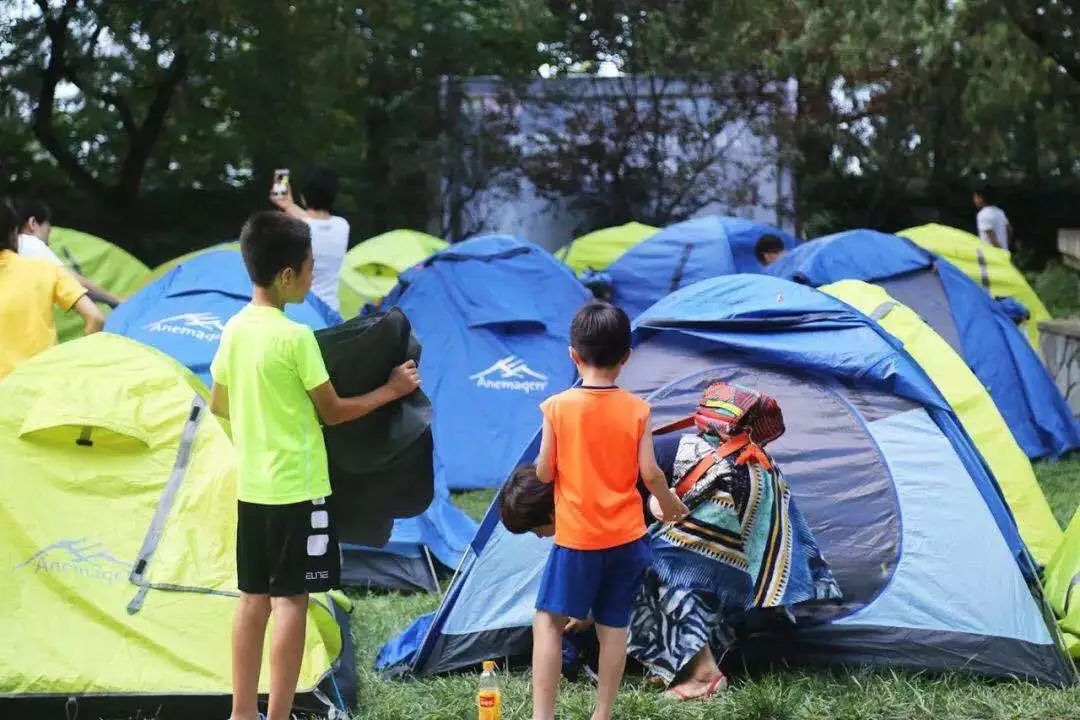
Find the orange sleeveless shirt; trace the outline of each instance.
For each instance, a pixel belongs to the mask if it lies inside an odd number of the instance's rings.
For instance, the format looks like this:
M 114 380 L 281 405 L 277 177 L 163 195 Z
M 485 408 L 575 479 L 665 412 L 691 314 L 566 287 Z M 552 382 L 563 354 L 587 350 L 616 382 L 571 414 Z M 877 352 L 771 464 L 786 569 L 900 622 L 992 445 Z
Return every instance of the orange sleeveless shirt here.
M 582 550 L 607 549 L 638 540 L 646 533 L 641 497 L 636 488 L 639 473 L 638 452 L 650 411 L 648 403 L 621 389 L 574 388 L 553 396 L 540 405 L 554 432 L 555 446 L 555 544 L 566 548 Z

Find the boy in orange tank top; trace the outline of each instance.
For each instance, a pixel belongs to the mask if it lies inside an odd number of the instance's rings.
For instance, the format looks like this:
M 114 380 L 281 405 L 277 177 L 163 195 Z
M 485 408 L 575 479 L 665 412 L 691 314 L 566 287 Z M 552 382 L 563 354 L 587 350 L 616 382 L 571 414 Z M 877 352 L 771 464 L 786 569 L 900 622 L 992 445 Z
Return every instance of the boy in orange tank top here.
M 571 356 L 582 379 L 582 385 L 549 398 L 541 406 L 545 419 L 536 471 L 541 482 L 554 482 L 555 508 L 555 543 L 543 572 L 533 625 L 533 720 L 553 720 L 561 663 L 561 638 L 569 619 L 594 617 L 600 648 L 597 706 L 592 720 L 609 720 L 625 665 L 630 612 L 651 559 L 641 499 L 636 487 L 639 475 L 659 502 L 666 522 L 684 518 L 688 509 L 669 487 L 655 459 L 650 428 L 650 408 L 646 402 L 614 385 L 630 354 L 631 324 L 625 312 L 607 303 L 591 302 L 577 312 L 571 327 Z

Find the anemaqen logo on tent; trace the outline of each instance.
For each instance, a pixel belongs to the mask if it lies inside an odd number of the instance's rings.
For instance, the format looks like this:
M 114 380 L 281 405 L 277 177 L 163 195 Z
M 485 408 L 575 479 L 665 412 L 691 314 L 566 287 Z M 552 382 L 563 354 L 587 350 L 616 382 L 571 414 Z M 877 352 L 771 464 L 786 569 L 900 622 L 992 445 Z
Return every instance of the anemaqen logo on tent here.
M 224 326 L 223 322 L 216 314 L 209 312 L 197 312 L 180 314 L 157 320 L 144 326 L 145 330 L 153 332 L 163 332 L 189 336 L 199 340 L 210 342 L 220 341 Z
M 547 376 L 529 368 L 525 362 L 516 356 L 511 355 L 496 362 L 486 369 L 478 373 L 471 375 L 469 379 L 475 381 L 478 387 L 488 389 L 518 391 L 528 393 L 543 391 L 547 388 L 548 382 Z
M 74 575 L 109 583 L 125 580 L 131 571 L 132 565 L 116 558 L 106 549 L 103 543 L 84 537 L 75 539 L 60 540 L 36 552 L 24 562 L 14 566 L 15 570 L 23 569 L 32 570 L 35 574 Z

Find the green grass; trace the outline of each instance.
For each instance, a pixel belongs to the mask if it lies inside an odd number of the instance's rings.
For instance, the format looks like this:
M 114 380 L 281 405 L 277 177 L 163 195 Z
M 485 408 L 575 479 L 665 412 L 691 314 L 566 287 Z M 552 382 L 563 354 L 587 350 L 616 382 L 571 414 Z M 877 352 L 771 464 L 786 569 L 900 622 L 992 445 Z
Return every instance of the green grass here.
M 477 490 L 459 493 L 455 493 L 452 499 L 454 504 L 478 521 L 482 518 L 490 505 L 495 495 L 495 490 Z
M 1080 458 L 1060 461 L 1039 463 L 1035 465 L 1036 474 L 1057 520 L 1063 528 L 1067 527 L 1080 502 Z
M 662 700 L 659 690 L 645 686 L 640 677 L 628 677 L 615 710 L 618 720 L 804 720 L 840 718 L 852 720 L 940 720 L 946 718 L 995 718 L 1015 720 L 1041 718 L 1080 718 L 1080 687 L 1062 690 L 1015 682 L 994 682 L 959 674 L 945 676 L 883 670 L 851 669 L 809 670 L 782 668 L 755 679 L 735 678 L 732 692 L 710 702 L 677 704 Z M 385 681 L 371 667 L 380 644 L 407 626 L 417 615 L 437 608 L 439 598 L 429 595 L 371 595 L 354 595 L 353 631 L 357 644 L 360 709 L 356 717 L 365 720 L 467 720 L 474 717 L 475 673 L 408 681 Z M 1036 471 L 1059 521 L 1064 525 L 1080 503 L 1080 459 L 1038 464 Z M 530 718 L 528 671 L 503 674 L 504 720 L 517 720 Z M 593 688 L 585 683 L 563 683 L 559 703 L 560 717 L 569 720 L 588 719 L 592 708 Z M 479 520 L 494 494 L 489 490 L 455 495 L 454 502 Z
M 1039 272 L 1028 275 L 1028 279 L 1036 293 L 1040 297 L 1051 314 L 1055 317 L 1063 317 L 1080 314 L 1080 273 L 1067 267 L 1059 262 L 1052 262 Z

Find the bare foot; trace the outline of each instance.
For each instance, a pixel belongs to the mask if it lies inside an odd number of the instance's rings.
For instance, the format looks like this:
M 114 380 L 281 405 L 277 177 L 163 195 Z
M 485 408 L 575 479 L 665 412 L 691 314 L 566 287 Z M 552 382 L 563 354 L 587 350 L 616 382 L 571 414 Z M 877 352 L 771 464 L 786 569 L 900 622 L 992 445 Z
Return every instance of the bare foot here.
M 728 685 L 726 677 L 721 673 L 710 679 L 703 679 L 691 678 L 673 687 L 664 693 L 664 697 L 671 700 L 681 701 L 704 700 L 711 699 L 716 693 L 726 691 Z

